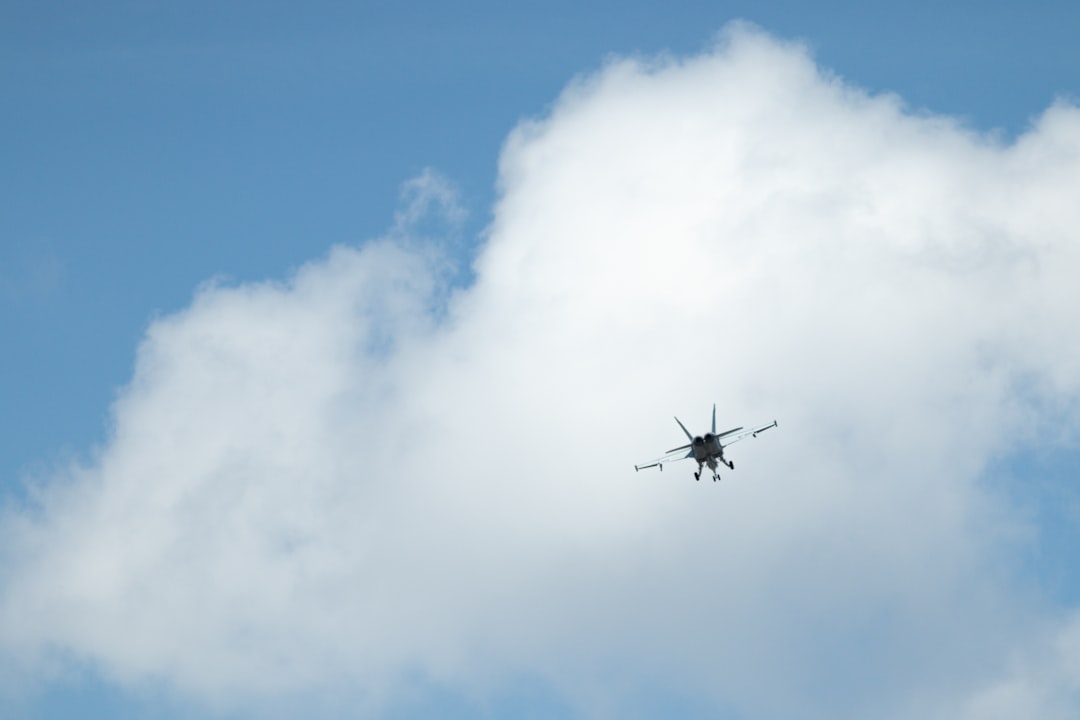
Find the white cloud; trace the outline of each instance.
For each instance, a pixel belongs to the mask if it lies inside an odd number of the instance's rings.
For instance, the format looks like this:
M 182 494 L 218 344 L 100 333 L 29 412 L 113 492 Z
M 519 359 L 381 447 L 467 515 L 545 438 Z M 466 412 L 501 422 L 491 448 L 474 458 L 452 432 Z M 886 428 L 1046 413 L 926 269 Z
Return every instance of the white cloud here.
M 93 462 L 43 486 L 38 509 L 11 509 L 4 521 L 0 646 L 21 667 L 59 655 L 93 663 L 115 682 L 133 685 L 153 677 L 199 700 L 243 705 L 305 691 L 353 691 L 381 707 L 417 676 L 481 700 L 506 692 L 517 677 L 539 678 L 586 714 L 630 714 L 643 692 L 678 694 L 752 717 L 997 717 L 1075 711 L 1077 634 L 1009 583 L 1025 530 L 1020 519 L 978 479 L 1010 450 L 1001 443 L 1057 420 L 1059 437 L 1075 438 L 1080 333 L 1072 319 L 1080 260 L 1080 211 L 1069 189 L 1080 186 L 1080 111 L 1056 104 L 1012 145 L 980 135 L 946 118 L 912 116 L 896 97 L 867 95 L 816 68 L 803 49 L 734 25 L 711 52 L 684 60 L 616 61 L 572 84 L 545 119 L 523 124 L 509 137 L 500 162 L 500 197 L 472 286 L 444 300 L 447 258 L 408 240 L 411 225 L 434 206 L 459 220 L 450 186 L 431 174 L 414 181 L 390 239 L 333 251 L 285 283 L 202 288 L 191 308 L 153 323 L 139 351 L 135 377 L 115 405 L 113 436 Z M 724 424 L 780 420 L 780 429 L 732 448 L 738 468 L 719 485 L 693 483 L 690 466 L 634 475 L 631 466 L 681 440 L 670 414 L 701 429 L 715 400 Z M 1047 662 L 1061 682 L 1032 682 L 1029 669 Z M 1047 632 L 1061 635 L 1060 650 L 1041 652 Z

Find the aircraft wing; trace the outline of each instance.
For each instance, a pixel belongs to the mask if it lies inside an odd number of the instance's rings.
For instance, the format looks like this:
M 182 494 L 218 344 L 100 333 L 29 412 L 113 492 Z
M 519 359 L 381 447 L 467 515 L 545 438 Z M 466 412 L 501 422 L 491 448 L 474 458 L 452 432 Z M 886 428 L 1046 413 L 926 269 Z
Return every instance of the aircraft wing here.
M 737 432 L 732 432 L 725 434 L 720 438 L 722 447 L 726 447 L 740 440 L 751 436 L 755 437 L 760 433 L 772 428 L 777 427 L 777 423 L 775 420 L 773 423 L 752 428 L 745 429 L 741 429 Z
M 662 471 L 663 464 L 693 457 L 693 449 L 687 450 L 690 446 L 688 445 L 670 451 L 661 457 L 641 465 L 635 465 L 635 471 L 648 468 L 657 467 Z

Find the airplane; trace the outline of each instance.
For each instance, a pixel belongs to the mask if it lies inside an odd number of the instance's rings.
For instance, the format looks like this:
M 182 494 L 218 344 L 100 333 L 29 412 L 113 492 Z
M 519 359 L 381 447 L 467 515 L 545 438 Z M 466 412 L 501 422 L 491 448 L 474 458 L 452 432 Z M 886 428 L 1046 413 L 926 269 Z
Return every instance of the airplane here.
M 748 429 L 741 426 L 721 433 L 716 433 L 716 407 L 714 403 L 712 418 L 712 431 L 702 436 L 693 436 L 676 416 L 675 420 L 686 435 L 690 443 L 668 451 L 665 455 L 644 465 L 635 465 L 635 471 L 658 466 L 662 472 L 664 462 L 694 458 L 698 464 L 698 471 L 694 473 L 695 481 L 699 480 L 703 466 L 707 465 L 713 473 L 713 482 L 720 480 L 717 470 L 718 462 L 733 470 L 734 462 L 724 459 L 724 448 L 748 436 L 756 437 L 760 433 L 777 426 L 777 422 Z

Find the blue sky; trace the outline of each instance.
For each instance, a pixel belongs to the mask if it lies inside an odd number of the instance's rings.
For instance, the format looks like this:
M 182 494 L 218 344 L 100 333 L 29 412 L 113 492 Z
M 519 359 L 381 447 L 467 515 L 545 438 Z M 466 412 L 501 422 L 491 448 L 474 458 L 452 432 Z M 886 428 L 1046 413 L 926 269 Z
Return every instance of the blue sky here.
M 1058 95 L 1075 93 L 1079 62 L 1070 43 L 1080 19 L 1069 4 L 970 3 L 885 5 L 776 3 L 536 4 L 517 8 L 494 2 L 451 7 L 436 3 L 314 3 L 300 10 L 285 3 L 48 5 L 9 2 L 4 8 L 3 83 L 12 108 L 4 117 L 3 320 L 15 352 L 5 353 L 3 434 L 11 439 L 0 456 L 5 478 L 64 453 L 78 453 L 101 439 L 105 408 L 131 373 L 133 347 L 152 315 L 184 306 L 199 283 L 218 274 L 244 281 L 281 276 L 334 243 L 357 241 L 380 234 L 395 211 L 399 184 L 431 165 L 461 187 L 474 236 L 489 219 L 499 147 L 517 120 L 542 113 L 572 76 L 594 69 L 610 54 L 698 52 L 729 19 L 747 18 L 781 37 L 805 40 L 823 65 L 863 88 L 898 93 L 910 106 L 956 116 L 975 127 L 1014 135 Z
M 465 221 L 437 212 L 429 227 L 409 223 L 402 235 L 448 234 L 460 239 L 450 261 L 467 266 L 489 237 L 518 222 L 495 217 L 501 161 L 505 198 L 530 185 L 532 164 L 503 149 L 516 126 L 530 118 L 569 118 L 577 100 L 561 94 L 575 77 L 597 72 L 614 58 L 687 58 L 707 53 L 729 21 L 749 20 L 777 42 L 802 42 L 819 71 L 873 97 L 898 96 L 905 118 L 949 117 L 990 146 L 1009 148 L 1060 97 L 1073 104 L 1080 87 L 1080 58 L 1075 51 L 1080 9 L 1069 3 L 718 3 L 425 3 L 158 3 L 50 4 L 11 2 L 0 8 L 0 81 L 7 110 L 0 117 L 3 169 L 0 173 L 0 318 L 5 350 L 0 356 L 0 489 L 18 515 L 30 482 L 53 489 L 80 483 L 73 461 L 108 479 L 114 431 L 128 417 L 110 410 L 119 396 L 141 401 L 128 387 L 149 327 L 178 313 L 195 324 L 201 308 L 232 308 L 227 289 L 267 280 L 288 285 L 299 268 L 323 262 L 334 245 L 360 246 L 395 232 L 395 217 L 406 215 L 401 187 L 412 178 L 437 178 L 423 192 L 449 192 Z M 991 573 L 1017 617 L 1044 619 L 1068 615 L 1080 598 L 1080 583 L 1069 561 L 1077 549 L 1076 398 L 1068 370 L 1047 369 L 1043 391 L 1061 404 L 1049 409 L 1043 396 L 1028 409 L 1040 432 L 1054 419 L 1060 429 L 1046 443 L 1020 433 L 1020 450 L 978 454 L 971 482 L 991 489 L 958 516 L 976 525 L 1001 512 L 1009 529 L 956 561 L 967 573 L 987 558 L 1008 557 Z M 667 680 L 619 694 L 618 665 L 581 660 L 581 676 L 602 677 L 600 692 L 553 670 L 544 643 L 499 648 L 509 680 L 488 668 L 458 667 L 449 641 L 433 650 L 422 643 L 402 660 L 370 655 L 394 671 L 419 664 L 422 691 L 394 691 L 406 679 L 371 683 L 392 698 L 378 710 L 388 717 L 604 716 L 607 703 L 633 703 L 645 717 L 710 715 L 731 708 L 690 681 Z M 76 629 L 43 639 L 75 657 L 58 676 L 14 652 L 1 685 L 37 688 L 10 701 L 27 718 L 83 717 L 262 716 L 269 693 L 257 683 L 218 687 L 199 679 L 171 677 L 164 665 L 100 651 Z M 726 381 L 672 390 L 679 402 L 656 407 L 659 422 L 675 411 L 704 413 Z M 732 717 L 769 717 L 784 710 L 751 694 L 731 700 Z M 429 271 L 428 261 L 377 259 L 403 271 L 388 296 Z M 327 717 L 346 716 L 312 681 L 286 702 L 325 701 Z M 858 707 L 830 699 L 836 688 L 824 681 L 802 695 L 846 712 Z M 622 556 L 591 536 L 573 541 L 618 567 Z M 797 573 L 793 544 L 771 556 L 771 571 Z M 487 259 L 480 271 L 497 278 L 514 253 Z M 1078 297 L 1063 290 L 1038 299 L 1059 310 Z M 423 329 L 425 321 L 406 312 L 387 321 Z M 736 405 L 766 422 L 774 413 L 742 400 Z M 64 512 L 56 510 L 45 537 L 59 537 Z M 6 593 L 26 575 L 7 570 L 0 586 Z M 883 617 L 891 606 L 876 596 L 864 606 Z M 653 451 L 646 444 L 643 457 L 609 458 L 610 464 L 628 467 Z M 1018 331 L 1018 345 L 1055 349 Z M 810 635 L 794 634 L 792 645 L 818 648 Z M 668 381 L 641 371 L 633 379 L 662 386 Z M 634 432 L 671 432 L 647 419 Z M 467 340 L 445 340 L 447 353 L 462 352 Z M 918 595 L 911 603 L 935 606 L 948 601 Z M 1013 416 L 985 432 L 1017 429 Z M 334 665 L 315 649 L 311 668 Z M 523 299 L 522 323 L 540 311 Z M 837 542 L 811 523 L 807 536 Z M 679 560 L 710 562 L 709 554 L 686 553 Z M 372 277 L 398 276 L 380 264 Z M 705 603 L 679 612 L 708 613 Z M 769 467 L 760 446 L 752 456 Z M 221 294 L 205 284 L 221 278 Z M 677 435 L 660 436 L 657 451 Z M 681 343 L 666 339 L 677 358 Z M 405 422 L 392 437 L 412 432 Z

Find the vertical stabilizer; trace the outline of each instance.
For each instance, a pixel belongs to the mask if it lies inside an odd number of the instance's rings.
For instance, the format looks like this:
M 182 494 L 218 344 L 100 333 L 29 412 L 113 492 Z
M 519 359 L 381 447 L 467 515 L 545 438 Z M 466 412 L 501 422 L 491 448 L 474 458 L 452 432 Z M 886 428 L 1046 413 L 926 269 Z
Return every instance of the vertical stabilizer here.
M 675 417 L 675 420 L 686 435 L 689 440 L 693 441 L 693 436 L 685 427 L 677 417 Z

